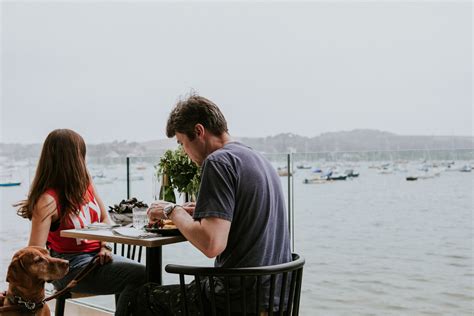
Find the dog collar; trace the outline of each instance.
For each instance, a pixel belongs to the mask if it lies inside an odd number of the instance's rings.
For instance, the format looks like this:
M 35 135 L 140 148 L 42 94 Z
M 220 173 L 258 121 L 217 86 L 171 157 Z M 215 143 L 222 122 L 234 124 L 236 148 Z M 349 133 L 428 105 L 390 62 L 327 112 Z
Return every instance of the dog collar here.
M 43 300 L 39 302 L 34 302 L 25 300 L 19 296 L 8 296 L 9 301 L 14 305 L 18 305 L 20 306 L 24 309 L 32 313 L 36 312 L 36 311 L 44 306 L 44 300 Z

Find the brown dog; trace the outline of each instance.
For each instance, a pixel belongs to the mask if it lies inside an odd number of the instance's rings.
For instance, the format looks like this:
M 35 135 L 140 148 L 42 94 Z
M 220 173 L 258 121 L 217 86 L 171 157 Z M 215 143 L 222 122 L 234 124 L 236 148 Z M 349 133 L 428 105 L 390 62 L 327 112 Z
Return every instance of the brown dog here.
M 15 253 L 9 266 L 6 281 L 10 283 L 3 304 L 4 307 L 15 305 L 19 305 L 23 308 L 12 311 L 1 312 L 2 308 L 0 306 L 0 315 L 4 316 L 9 315 L 39 315 L 43 316 L 50 315 L 50 311 L 47 304 L 42 304 L 45 297 L 44 282 L 60 279 L 65 276 L 69 269 L 69 265 L 68 261 L 51 257 L 46 249 L 34 246 L 30 246 L 22 249 Z M 33 311 L 28 310 L 29 306 Z M 36 308 L 32 308 L 34 303 Z

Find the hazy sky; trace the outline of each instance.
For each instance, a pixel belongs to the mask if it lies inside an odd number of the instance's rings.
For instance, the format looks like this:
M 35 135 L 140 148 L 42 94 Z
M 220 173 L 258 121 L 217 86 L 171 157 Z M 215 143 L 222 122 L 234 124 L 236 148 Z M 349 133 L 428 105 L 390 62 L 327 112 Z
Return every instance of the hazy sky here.
M 266 136 L 289 131 L 303 136 L 316 136 L 324 132 L 365 128 L 378 129 L 404 135 L 473 135 L 472 83 L 472 5 L 470 1 L 428 2 L 385 1 L 289 2 L 135 2 L 89 1 L 83 2 L 3 1 L 1 7 L 1 142 L 42 142 L 48 133 L 55 128 L 71 128 L 79 132 L 90 143 L 117 140 L 139 141 L 163 138 L 167 115 L 178 98 L 192 89 L 216 102 L 225 113 L 232 136 Z

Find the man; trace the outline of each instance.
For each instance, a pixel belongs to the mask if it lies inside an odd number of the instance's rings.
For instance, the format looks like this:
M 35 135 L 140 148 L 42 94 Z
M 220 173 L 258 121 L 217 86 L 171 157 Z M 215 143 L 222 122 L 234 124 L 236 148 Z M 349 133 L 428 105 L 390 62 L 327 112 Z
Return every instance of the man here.
M 197 165 L 202 167 L 202 174 L 199 192 L 195 207 L 181 206 L 162 201 L 153 202 L 148 213 L 151 222 L 164 218 L 170 218 L 186 238 L 190 242 L 209 258 L 215 258 L 215 267 L 250 267 L 274 265 L 291 261 L 290 242 L 283 194 L 279 177 L 271 164 L 261 154 L 238 142 L 231 140 L 223 114 L 213 102 L 201 96 L 193 95 L 186 100 L 180 101 L 172 111 L 167 122 L 166 133 L 169 138 L 175 137 L 186 153 Z M 173 314 L 181 307 L 175 298 L 179 292 L 179 285 L 162 286 L 148 284 L 141 291 L 137 299 L 134 314 Z M 191 296 L 202 290 L 208 291 L 208 284 L 199 284 L 191 283 L 187 291 Z

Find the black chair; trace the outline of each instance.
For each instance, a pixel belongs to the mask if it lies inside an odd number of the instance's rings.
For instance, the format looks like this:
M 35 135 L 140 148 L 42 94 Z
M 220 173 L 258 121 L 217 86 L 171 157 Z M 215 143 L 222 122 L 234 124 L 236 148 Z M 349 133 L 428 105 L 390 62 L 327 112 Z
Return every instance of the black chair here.
M 240 310 L 237 315 L 273 315 L 276 310 L 279 315 L 298 315 L 300 301 L 303 267 L 305 259 L 296 254 L 292 254 L 293 261 L 287 263 L 270 266 L 242 268 L 218 268 L 187 266 L 169 264 L 164 268 L 168 273 L 179 274 L 181 295 L 185 299 L 181 299 L 183 315 L 189 315 L 188 300 L 190 299 L 186 296 L 185 275 L 194 276 L 196 284 L 201 284 L 202 279 L 209 282 L 209 294 L 207 295 L 198 291 L 198 299 L 201 315 L 236 315 L 230 305 L 236 303 L 236 293 Z M 218 277 L 225 290 L 217 295 L 215 283 Z M 225 299 L 225 303 L 217 307 L 216 300 L 217 296 Z M 281 283 L 281 288 L 276 288 L 277 283 Z M 264 300 L 267 296 L 270 300 Z
M 136 260 L 137 262 L 141 263 L 142 255 L 142 246 L 130 245 L 121 244 L 113 243 L 113 253 L 132 260 Z M 74 292 L 74 288 L 70 290 L 72 291 L 68 291 L 56 298 L 55 311 L 55 316 L 64 316 L 64 314 L 66 299 L 76 299 L 95 296 L 97 295 L 91 294 Z M 115 294 L 115 302 L 117 302 L 119 294 Z

